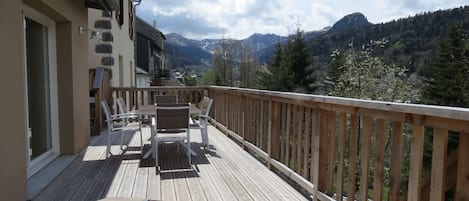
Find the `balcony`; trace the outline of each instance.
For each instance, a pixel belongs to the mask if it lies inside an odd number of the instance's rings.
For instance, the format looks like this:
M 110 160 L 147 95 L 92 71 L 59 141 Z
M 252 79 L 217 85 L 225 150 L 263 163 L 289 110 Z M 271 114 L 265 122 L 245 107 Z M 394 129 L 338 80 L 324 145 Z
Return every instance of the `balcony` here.
M 78 159 L 38 196 L 38 200 L 68 200 L 77 198 L 127 197 L 170 200 L 300 200 L 306 199 L 323 200 L 368 200 L 444 200 L 449 197 L 459 200 L 469 199 L 469 156 L 469 109 L 381 102 L 322 96 L 222 87 L 154 87 L 150 88 L 113 88 L 112 97 L 123 97 L 129 107 L 152 103 L 152 97 L 157 94 L 178 94 L 180 102 L 198 103 L 205 94 L 215 99 L 211 113 L 212 125 L 209 130 L 209 137 L 214 147 L 212 151 L 201 149 L 197 140 L 191 145 L 199 156 L 193 157 L 196 171 L 176 172 L 184 161 L 183 155 L 176 160 L 163 157 L 161 163 L 166 173 L 155 175 L 154 161 L 141 160 L 136 143 L 131 140 L 131 149 L 122 155 L 104 161 L 104 144 L 99 136 Z M 177 147 L 169 144 L 160 149 L 178 156 Z M 448 149 L 448 140 L 454 138 L 458 139 L 456 148 Z M 430 153 L 424 150 L 425 141 L 430 141 Z M 147 129 L 145 135 L 150 135 Z

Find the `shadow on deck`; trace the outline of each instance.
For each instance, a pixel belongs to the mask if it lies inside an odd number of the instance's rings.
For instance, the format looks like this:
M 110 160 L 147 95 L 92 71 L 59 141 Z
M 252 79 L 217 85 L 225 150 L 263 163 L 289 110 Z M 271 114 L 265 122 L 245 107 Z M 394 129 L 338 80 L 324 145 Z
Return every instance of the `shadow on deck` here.
M 202 148 L 199 130 L 191 130 L 192 142 L 192 148 L 198 155 L 192 157 L 192 168 L 188 163 L 184 148 L 177 144 L 162 144 L 159 151 L 161 170 L 159 175 L 155 174 L 155 159 L 142 159 L 139 144 L 139 135 L 135 134 L 130 140 L 129 147 L 123 153 L 118 145 L 112 147 L 113 156 L 105 160 L 105 134 L 95 137 L 85 151 L 81 154 L 33 200 L 95 200 L 114 197 L 156 200 L 289 200 L 308 200 L 304 196 L 260 162 L 215 128 L 209 127 L 211 149 Z M 143 136 L 145 144 L 144 149 L 145 153 L 150 148 L 149 139 L 149 128 L 143 128 Z M 114 144 L 118 144 L 116 137 Z

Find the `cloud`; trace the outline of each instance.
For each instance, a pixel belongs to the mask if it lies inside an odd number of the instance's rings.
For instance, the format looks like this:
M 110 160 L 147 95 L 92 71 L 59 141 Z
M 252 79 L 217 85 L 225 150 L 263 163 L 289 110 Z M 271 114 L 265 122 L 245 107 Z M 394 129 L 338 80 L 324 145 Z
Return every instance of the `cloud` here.
M 373 23 L 387 22 L 393 19 L 411 16 L 422 12 L 455 7 L 467 4 L 467 0 L 362 0 L 358 1 L 342 0 L 273 0 L 269 1 L 259 0 L 172 0 L 144 0 L 137 9 L 137 15 L 148 22 L 156 20 L 158 28 L 165 33 L 176 32 L 193 39 L 214 38 L 244 38 L 254 33 L 274 33 L 280 35 L 292 34 L 300 22 L 300 28 L 306 31 L 318 30 L 331 25 L 345 15 L 355 12 L 361 12 Z

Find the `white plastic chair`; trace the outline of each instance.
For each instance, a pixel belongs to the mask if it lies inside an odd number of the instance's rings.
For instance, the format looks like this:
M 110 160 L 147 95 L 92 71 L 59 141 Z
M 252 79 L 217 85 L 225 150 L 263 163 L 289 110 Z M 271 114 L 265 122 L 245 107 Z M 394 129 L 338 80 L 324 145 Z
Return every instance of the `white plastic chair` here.
M 205 108 L 205 112 L 202 114 L 197 116 L 198 118 L 198 120 L 194 119 L 192 121 L 194 122 L 191 124 L 191 128 L 198 129 L 202 130 L 201 131 L 202 142 L 205 148 L 208 148 L 209 146 L 209 142 L 207 126 L 208 126 L 209 114 L 211 107 L 213 103 L 213 99 L 206 97 L 202 100 L 202 104 Z
M 189 108 L 190 104 L 156 104 L 156 112 L 155 116 L 152 121 L 153 130 L 152 128 L 153 135 L 154 155 L 155 155 L 157 174 L 158 174 L 160 169 L 158 161 L 158 144 L 161 142 L 179 142 L 185 146 L 189 163 L 191 166 L 190 139 Z
M 107 126 L 107 141 L 106 154 L 106 158 L 108 158 L 112 155 L 111 150 L 110 151 L 112 144 L 111 145 L 112 140 L 112 136 L 120 134 L 121 135 L 121 139 L 120 146 L 121 150 L 125 150 L 123 149 L 125 139 L 125 135 L 134 133 L 138 130 L 140 134 L 141 150 L 142 154 L 143 152 L 143 143 L 142 134 L 140 126 L 130 125 L 125 123 L 121 125 L 118 126 L 114 123 L 117 121 L 125 121 L 130 116 L 117 114 L 112 116 L 110 108 L 106 101 L 101 101 L 102 110 L 103 110 L 105 115 Z
M 116 100 L 118 107 L 119 111 L 120 111 L 119 115 L 122 115 L 120 116 L 125 117 L 124 122 L 125 125 L 127 125 L 131 119 L 137 119 L 139 117 L 137 112 L 133 111 L 128 111 L 125 103 L 121 96 Z

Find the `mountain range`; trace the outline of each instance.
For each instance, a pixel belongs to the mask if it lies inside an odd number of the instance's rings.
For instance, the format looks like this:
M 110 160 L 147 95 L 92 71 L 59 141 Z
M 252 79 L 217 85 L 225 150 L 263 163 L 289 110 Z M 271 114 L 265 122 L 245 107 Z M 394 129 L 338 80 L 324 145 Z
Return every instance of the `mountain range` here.
M 304 37 L 315 68 L 322 69 L 326 67 L 330 59 L 330 53 L 336 49 L 345 50 L 351 46 L 358 48 L 374 40 L 386 39 L 389 41 L 386 47 L 379 51 L 378 54 L 394 64 L 406 66 L 412 71 L 418 71 L 426 66 L 431 53 L 436 49 L 437 44 L 444 36 L 448 27 L 452 24 L 459 24 L 469 35 L 469 5 L 458 8 L 422 13 L 417 15 L 384 23 L 374 24 L 370 23 L 362 13 L 353 13 L 345 16 L 332 25 L 321 30 L 305 32 Z M 166 46 L 167 66 L 184 70 L 204 71 L 209 67 L 213 51 L 220 43 L 234 40 L 226 39 L 212 39 L 196 40 L 188 39 L 176 33 L 168 33 L 165 42 Z M 260 63 L 268 62 L 272 56 L 277 42 L 285 42 L 287 37 L 271 34 L 261 34 L 255 33 L 247 38 L 235 41 L 250 45 L 253 49 Z
M 209 65 L 211 60 L 213 51 L 224 41 L 228 40 L 240 42 L 240 43 L 249 45 L 254 51 L 260 62 L 264 62 L 268 61 L 278 42 L 283 43 L 287 40 L 287 37 L 274 34 L 263 34 L 255 33 L 247 38 L 241 40 L 223 39 L 206 39 L 200 40 L 188 39 L 177 33 L 166 33 L 165 49 L 167 60 L 167 66 L 198 71 L 206 69 Z M 310 40 L 325 33 L 338 31 L 363 26 L 370 25 L 365 16 L 360 13 L 354 13 L 344 17 L 338 21 L 331 27 L 326 27 L 321 30 L 306 32 L 304 36 L 306 40 Z

